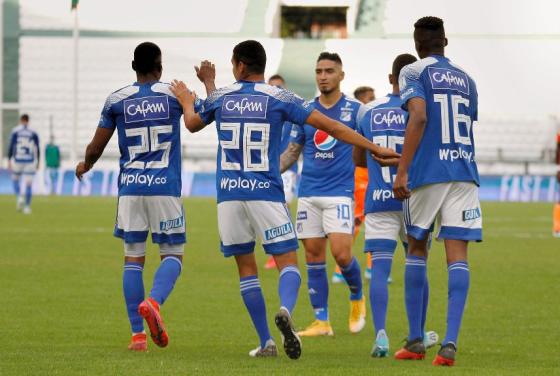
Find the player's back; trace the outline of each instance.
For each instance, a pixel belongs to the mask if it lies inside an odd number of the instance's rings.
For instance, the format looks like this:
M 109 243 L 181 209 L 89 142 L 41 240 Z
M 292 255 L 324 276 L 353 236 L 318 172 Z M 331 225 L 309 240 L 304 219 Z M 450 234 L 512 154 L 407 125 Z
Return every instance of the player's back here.
M 352 158 L 352 146 L 337 140 L 323 131 L 306 124 L 299 127 L 294 127 L 294 134 L 291 141 L 304 146 L 303 151 L 303 163 L 302 176 L 299 191 L 299 197 L 324 196 L 339 196 L 352 197 L 354 189 L 354 166 Z M 362 105 L 359 101 L 348 97 L 343 94 L 338 102 L 330 108 L 323 107 L 317 97 L 309 105 L 327 116 L 353 129 L 357 129 L 356 121 L 358 112 Z
M 32 163 L 37 162 L 38 154 L 38 134 L 27 126 L 19 125 L 12 130 L 11 138 L 10 152 L 16 163 Z
M 427 121 L 423 137 L 415 154 L 409 173 L 409 182 L 412 189 L 427 184 L 439 183 L 453 181 L 471 181 L 478 184 L 479 178 L 475 160 L 474 141 L 472 131 L 472 124 L 478 117 L 478 98 L 475 82 L 463 69 L 456 65 L 444 56 L 433 55 L 402 68 L 400 79 L 401 98 L 406 106 L 408 100 L 414 97 L 422 97 L 426 102 L 426 109 Z
M 241 81 L 215 91 L 206 99 L 201 116 L 206 125 L 215 120 L 218 134 L 219 144 L 217 159 L 217 182 L 218 202 L 236 200 L 259 200 L 285 202 L 282 179 L 280 175 L 279 160 L 283 127 L 286 121 L 303 123 L 311 113 L 302 106 L 303 100 L 290 91 L 260 82 Z
M 119 195 L 140 195 L 144 196 L 161 195 L 179 197 L 181 193 L 180 117 L 182 116 L 182 108 L 170 90 L 168 84 L 156 81 L 143 84 L 135 83 L 120 89 L 108 96 L 100 120 L 99 127 L 117 129 L 120 154 Z
M 371 141 L 383 147 L 387 147 L 401 153 L 408 116 L 407 112 L 402 109 L 402 102 L 398 95 L 389 94 L 362 107 L 358 115 L 358 132 Z M 392 188 L 396 170 L 396 166 L 386 167 L 381 167 L 373 158 L 370 153 L 367 153 L 368 176 L 369 180 L 366 196 L 365 213 L 370 213 L 384 211 L 402 211 L 402 203 L 394 198 Z

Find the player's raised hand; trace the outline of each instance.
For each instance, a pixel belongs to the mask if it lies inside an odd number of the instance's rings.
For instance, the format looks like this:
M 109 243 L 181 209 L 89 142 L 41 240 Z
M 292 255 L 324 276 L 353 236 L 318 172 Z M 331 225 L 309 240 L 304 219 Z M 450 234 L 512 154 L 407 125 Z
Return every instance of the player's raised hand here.
M 88 166 L 85 162 L 86 161 L 82 161 L 78 163 L 75 170 L 75 174 L 79 181 L 80 180 L 81 181 L 84 174 L 90 170 L 92 166 Z
M 200 66 L 194 66 L 195 71 L 198 78 L 202 83 L 211 82 L 215 80 L 216 73 L 214 64 L 207 60 L 205 60 L 200 63 Z
M 410 197 L 410 191 L 408 188 L 408 173 L 404 172 L 398 171 L 394 181 L 393 187 L 393 191 L 395 198 L 401 201 Z
M 170 89 L 177 99 L 181 104 L 194 104 L 196 97 L 195 93 L 189 90 L 184 82 L 179 80 L 173 80 L 171 83 L 171 87 Z

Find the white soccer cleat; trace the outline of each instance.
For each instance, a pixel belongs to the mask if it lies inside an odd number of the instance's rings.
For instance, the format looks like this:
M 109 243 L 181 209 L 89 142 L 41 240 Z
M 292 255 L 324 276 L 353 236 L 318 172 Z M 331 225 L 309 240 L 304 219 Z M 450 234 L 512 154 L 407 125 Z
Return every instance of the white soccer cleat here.
M 24 198 L 20 196 L 20 197 L 17 198 L 16 203 L 16 210 L 21 212 L 24 206 Z
M 23 214 L 29 215 L 32 212 L 30 207 L 28 206 L 24 206 L 23 209 Z
M 439 338 L 438 334 L 434 331 L 428 331 L 424 333 L 423 342 L 426 349 L 428 349 L 436 345 L 439 340 Z
M 258 347 L 256 349 L 252 350 L 249 352 L 249 356 L 254 357 L 276 357 L 277 355 L 277 347 L 275 343 L 272 339 L 268 339 L 266 343 L 264 348 Z

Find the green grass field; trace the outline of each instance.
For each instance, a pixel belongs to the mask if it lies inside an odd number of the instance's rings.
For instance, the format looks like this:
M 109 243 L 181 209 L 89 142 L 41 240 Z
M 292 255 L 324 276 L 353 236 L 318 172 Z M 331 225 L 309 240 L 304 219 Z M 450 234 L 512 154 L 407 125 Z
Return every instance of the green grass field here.
M 304 339 L 302 358 L 297 361 L 289 360 L 283 353 L 276 359 L 251 359 L 246 353 L 259 343 L 239 294 L 237 271 L 232 260 L 223 258 L 219 251 L 214 200 L 186 199 L 188 238 L 183 273 L 163 310 L 170 337 L 169 347 L 161 349 L 150 343 L 149 353 L 131 353 L 126 349 L 130 333 L 121 291 L 122 247 L 120 241 L 112 237 L 116 200 L 109 198 L 35 198 L 31 217 L 16 213 L 13 197 L 1 196 L 0 202 L 0 290 L 2 301 L 0 320 L 0 375 L 93 375 L 326 374 L 426 375 L 450 373 L 458 375 L 560 374 L 560 240 L 551 238 L 551 206 L 544 204 L 523 204 L 487 203 L 483 205 L 485 242 L 471 246 L 471 288 L 459 342 L 458 360 L 454 369 L 439 369 L 430 365 L 436 349 L 429 350 L 426 362 L 398 362 L 392 359 L 372 359 L 369 355 L 373 339 L 373 330 L 368 306 L 368 324 L 360 335 L 349 335 L 347 327 L 347 289 L 340 285 L 331 286 L 330 313 L 336 337 Z M 429 260 L 431 295 L 427 326 L 444 336 L 447 292 L 447 275 L 442 244 L 436 244 Z M 403 253 L 400 248 L 396 254 L 390 291 L 388 330 L 393 351 L 398 348 L 407 331 L 403 293 Z M 262 269 L 260 276 L 266 298 L 272 333 L 280 340 L 272 319 L 278 307 L 277 272 Z M 293 318 L 299 328 L 309 324 L 313 317 L 305 287 L 306 276 Z M 156 248 L 150 245 L 144 278 L 148 292 L 158 261 Z M 364 261 L 361 237 L 354 252 Z M 258 255 L 261 264 L 266 260 L 261 250 Z M 300 266 L 304 255 L 300 251 Z

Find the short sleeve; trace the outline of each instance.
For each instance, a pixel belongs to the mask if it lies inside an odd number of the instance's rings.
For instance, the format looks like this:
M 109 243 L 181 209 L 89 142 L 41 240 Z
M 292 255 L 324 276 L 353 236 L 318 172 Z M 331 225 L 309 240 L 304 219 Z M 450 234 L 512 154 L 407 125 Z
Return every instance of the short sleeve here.
M 287 103 L 286 113 L 289 121 L 295 124 L 304 125 L 314 108 L 309 102 L 305 102 L 300 98 L 294 95 L 294 99 Z
M 204 103 L 204 102 L 200 97 L 196 96 L 194 104 L 194 109 L 195 113 L 200 113 L 203 107 Z
M 473 88 L 474 86 L 473 95 L 472 101 L 473 99 L 472 108 L 473 111 L 472 116 L 472 120 L 474 121 L 478 121 L 478 94 L 476 86 L 473 81 Z
M 101 113 L 101 115 L 98 126 L 100 128 L 115 129 L 116 125 L 115 117 L 114 116 L 112 110 L 112 106 L 111 101 L 109 96 L 106 101 Z
M 419 97 L 426 100 L 426 97 L 424 88 L 420 78 L 420 72 L 412 65 L 408 65 L 403 68 L 399 76 L 400 96 L 402 102 L 402 108 L 407 110 L 407 101 L 415 97 Z
M 203 123 L 207 125 L 211 123 L 215 120 L 215 115 L 216 107 L 219 101 L 210 96 L 201 104 L 200 109 L 198 113 Z M 195 113 L 197 109 L 195 101 Z
M 297 124 L 293 124 L 292 127 L 290 134 L 290 142 L 292 142 L 300 145 L 304 145 L 305 143 L 305 133 L 304 126 L 302 125 Z

